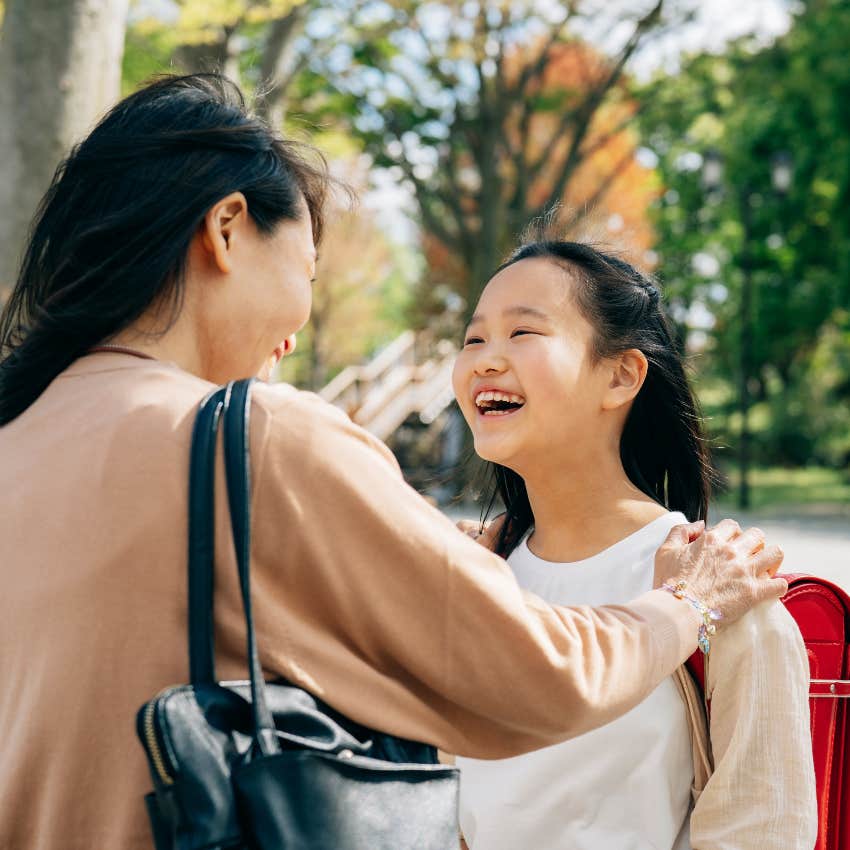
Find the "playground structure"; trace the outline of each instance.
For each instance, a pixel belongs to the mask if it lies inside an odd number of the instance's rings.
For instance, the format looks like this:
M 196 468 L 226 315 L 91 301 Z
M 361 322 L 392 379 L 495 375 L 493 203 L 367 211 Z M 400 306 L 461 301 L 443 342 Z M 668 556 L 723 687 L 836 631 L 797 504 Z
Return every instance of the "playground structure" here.
M 454 398 L 451 383 L 451 373 L 457 349 L 449 340 L 435 341 L 429 333 L 407 330 L 384 348 L 367 364 L 346 367 L 318 393 L 322 398 L 342 409 L 358 424 L 383 441 L 387 441 L 410 417 L 417 416 L 423 425 L 429 426 L 450 406 Z

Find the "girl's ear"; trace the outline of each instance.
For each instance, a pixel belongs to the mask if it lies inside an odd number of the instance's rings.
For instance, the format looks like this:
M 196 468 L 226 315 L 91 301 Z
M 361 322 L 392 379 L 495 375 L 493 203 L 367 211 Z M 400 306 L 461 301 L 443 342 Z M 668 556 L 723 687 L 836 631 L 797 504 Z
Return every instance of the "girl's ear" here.
M 610 380 L 602 400 L 602 408 L 606 410 L 614 410 L 630 403 L 637 395 L 644 383 L 648 370 L 648 362 L 644 353 L 637 349 L 630 349 L 610 359 Z

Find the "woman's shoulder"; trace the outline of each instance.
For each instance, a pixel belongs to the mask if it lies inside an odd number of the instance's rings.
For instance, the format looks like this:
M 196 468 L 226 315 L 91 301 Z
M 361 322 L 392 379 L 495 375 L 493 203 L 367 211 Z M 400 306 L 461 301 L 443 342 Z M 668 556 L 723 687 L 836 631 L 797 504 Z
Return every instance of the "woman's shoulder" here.
M 269 383 L 257 380 L 253 385 L 252 394 L 253 407 L 263 414 L 273 417 L 280 417 L 289 412 L 296 411 L 303 416 L 342 421 L 348 418 L 342 410 L 328 403 L 316 393 L 299 389 L 288 383 Z
M 283 383 L 269 383 L 256 381 L 252 391 L 252 415 L 266 422 L 268 427 L 279 432 L 291 429 L 303 438 L 313 433 L 313 429 L 350 432 L 355 434 L 366 433 L 354 423 L 346 412 L 324 400 L 317 393 L 301 390 L 289 384 Z
M 294 440 L 305 457 L 317 455 L 338 461 L 344 458 L 346 452 L 359 447 L 381 455 L 395 466 L 394 456 L 380 440 L 355 423 L 347 413 L 321 398 L 318 394 L 298 389 L 289 384 L 256 382 L 252 395 L 252 419 L 255 427 L 263 432 L 263 441 L 273 452 L 275 446 L 289 446 Z

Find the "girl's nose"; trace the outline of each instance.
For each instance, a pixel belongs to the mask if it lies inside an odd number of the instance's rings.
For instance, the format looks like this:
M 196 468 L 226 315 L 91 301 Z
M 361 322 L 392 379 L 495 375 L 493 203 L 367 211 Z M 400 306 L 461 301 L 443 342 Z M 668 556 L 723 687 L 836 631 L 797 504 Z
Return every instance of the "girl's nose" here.
M 504 372 L 507 368 L 507 363 L 506 359 L 495 351 L 482 351 L 475 360 L 474 367 L 475 373 L 481 376 L 494 373 L 499 374 Z

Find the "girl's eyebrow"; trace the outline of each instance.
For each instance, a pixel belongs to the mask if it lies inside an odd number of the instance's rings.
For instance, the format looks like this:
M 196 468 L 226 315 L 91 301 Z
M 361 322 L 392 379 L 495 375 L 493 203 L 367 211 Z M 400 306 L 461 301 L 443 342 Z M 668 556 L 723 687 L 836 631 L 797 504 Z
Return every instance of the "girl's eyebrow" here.
M 549 316 L 545 312 L 533 307 L 521 305 L 517 305 L 504 310 L 502 316 L 525 316 L 547 321 L 549 320 Z M 470 325 L 484 320 L 484 314 L 476 313 L 471 318 L 469 324 Z

